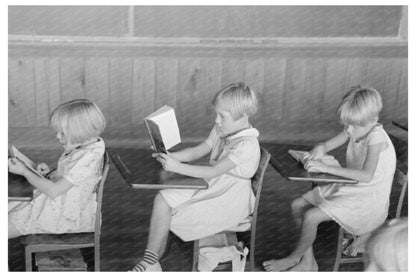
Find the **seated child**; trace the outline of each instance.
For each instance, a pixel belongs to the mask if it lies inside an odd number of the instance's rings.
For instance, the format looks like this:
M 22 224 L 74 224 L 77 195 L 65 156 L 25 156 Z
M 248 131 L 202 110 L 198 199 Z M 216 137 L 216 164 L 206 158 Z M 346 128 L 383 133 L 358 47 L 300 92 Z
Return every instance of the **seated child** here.
M 344 130 L 334 137 L 316 146 L 304 157 L 308 159 L 305 165 L 305 169 L 332 174 L 357 180 L 358 184 L 331 184 L 318 186 L 292 202 L 292 214 L 297 224 L 301 229 L 300 238 L 294 250 L 288 257 L 277 260 L 271 260 L 263 262 L 266 271 L 313 271 L 318 269 L 313 252 L 312 245 L 316 237 L 317 226 L 324 221 L 334 220 L 349 233 L 358 236 L 372 231 L 382 224 L 386 220 L 389 206 L 389 197 L 396 166 L 396 157 L 394 148 L 389 137 L 377 119 L 382 106 L 381 97 L 377 91 L 369 88 L 353 87 L 343 98 L 337 112 L 341 122 L 344 126 Z M 348 143 L 346 155 L 346 168 L 329 166 L 317 160 L 326 153 L 346 143 Z
M 155 198 L 151 219 L 147 246 L 143 257 L 133 269 L 133 271 L 162 271 L 158 259 L 165 249 L 167 237 L 170 230 L 185 241 L 195 240 L 235 227 L 252 213 L 255 199 L 251 187 L 251 178 L 256 172 L 260 159 L 260 147 L 257 139 L 259 132 L 249 124 L 249 118 L 257 111 L 257 99 L 255 94 L 249 87 L 242 83 L 236 83 L 228 86 L 220 90 L 215 96 L 212 103 L 215 109 L 216 115 L 215 125 L 207 139 L 199 145 L 176 152 L 166 154 L 158 153 L 153 155 L 162 165 L 165 170 L 199 178 L 204 178 L 209 185 L 208 189 L 203 190 L 179 189 L 169 189 L 160 191 Z M 210 153 L 210 162 L 208 166 L 189 165 L 185 163 L 198 159 Z
M 51 113 L 50 120 L 51 125 L 57 132 L 57 138 L 65 150 L 59 159 L 56 171 L 51 171 L 47 165 L 43 163 L 38 165 L 37 169 L 40 173 L 49 178 L 42 178 L 32 172 L 21 162 L 16 158 L 10 158 L 8 164 L 10 172 L 24 176 L 30 184 L 35 187 L 33 200 L 29 202 L 21 202 L 16 205 L 9 205 L 8 220 L 9 218 L 8 237 L 12 238 L 28 234 L 55 233 L 90 232 L 94 230 L 94 226 L 96 207 L 96 195 L 93 191 L 95 186 L 102 176 L 103 158 L 105 147 L 103 139 L 99 137 L 106 124 L 105 118 L 98 107 L 89 100 L 81 99 L 76 99 L 60 105 Z
M 394 219 L 387 222 L 373 232 L 367 242 L 366 253 L 369 260 L 366 266 L 366 271 L 408 271 L 408 219 L 406 218 Z

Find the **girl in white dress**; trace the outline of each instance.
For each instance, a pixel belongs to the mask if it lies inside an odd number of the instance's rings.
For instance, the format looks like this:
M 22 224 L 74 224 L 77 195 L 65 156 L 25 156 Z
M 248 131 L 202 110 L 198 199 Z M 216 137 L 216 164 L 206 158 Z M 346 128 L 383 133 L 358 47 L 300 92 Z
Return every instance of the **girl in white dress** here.
M 344 97 L 337 111 L 341 122 L 344 126 L 344 130 L 334 137 L 316 146 L 305 156 L 309 161 L 305 164 L 305 169 L 318 171 L 357 180 L 358 184 L 330 184 L 316 187 L 292 202 L 292 213 L 301 230 L 301 235 L 295 250 L 287 257 L 282 259 L 266 261 L 262 264 L 267 271 L 281 271 L 289 269 L 293 271 L 309 271 L 318 270 L 317 265 L 313 252 L 312 245 L 315 239 L 317 227 L 321 222 L 334 220 L 348 232 L 354 235 L 360 235 L 371 232 L 383 223 L 387 217 L 390 193 L 396 166 L 396 157 L 394 148 L 389 137 L 377 119 L 382 106 L 382 99 L 377 91 L 369 88 L 353 87 Z M 328 166 L 319 161 L 320 156 L 348 142 L 346 157 L 347 168 Z
M 76 99 L 60 105 L 51 113 L 50 120 L 52 126 L 57 132 L 57 138 L 65 149 L 59 160 L 56 171 L 51 171 L 47 165 L 42 163 L 37 166 L 37 171 L 48 178 L 43 178 L 30 171 L 25 165 L 16 158 L 10 158 L 8 164 L 10 172 L 24 176 L 30 184 L 35 187 L 33 200 L 29 202 L 9 203 L 9 212 L 8 237 L 12 238 L 27 234 L 54 233 L 90 232 L 94 230 L 94 224 L 96 208 L 96 194 L 92 192 L 95 186 L 102 176 L 103 157 L 105 150 L 104 140 L 99 136 L 104 129 L 106 124 L 105 118 L 98 107 L 89 100 L 81 99 Z
M 207 139 L 199 145 L 176 152 L 167 154 L 159 153 L 153 155 L 162 165 L 165 170 L 203 179 L 208 183 L 208 189 L 202 190 L 193 190 L 171 189 L 160 191 L 155 198 L 151 219 L 147 246 L 143 257 L 132 271 L 162 271 L 158 259 L 165 249 L 169 229 L 184 241 L 196 240 L 235 227 L 252 213 L 254 206 L 254 195 L 251 188 L 251 178 L 256 172 L 260 159 L 260 147 L 257 139 L 259 132 L 249 124 L 249 118 L 257 111 L 257 100 L 255 94 L 249 87 L 242 83 L 236 83 L 228 86 L 219 91 L 214 97 L 213 104 L 217 115 L 215 125 Z M 208 166 L 191 165 L 184 163 L 198 159 L 210 153 L 210 162 Z

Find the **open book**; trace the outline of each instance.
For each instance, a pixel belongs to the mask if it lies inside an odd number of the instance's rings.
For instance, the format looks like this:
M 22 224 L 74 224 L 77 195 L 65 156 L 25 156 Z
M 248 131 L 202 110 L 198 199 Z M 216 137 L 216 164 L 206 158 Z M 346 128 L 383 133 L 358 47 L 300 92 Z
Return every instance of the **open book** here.
M 166 105 L 151 114 L 144 119 L 152 144 L 156 152 L 160 152 L 165 153 L 171 148 L 181 142 L 180 134 L 178 124 L 176 119 L 175 112 L 173 108 Z
M 292 149 L 287 152 L 295 159 L 303 164 L 305 164 L 306 160 L 304 157 L 305 154 L 309 152 L 308 151 L 292 150 Z M 329 166 L 341 167 L 341 165 L 339 163 L 333 156 L 329 155 L 325 155 L 318 160 Z M 309 170 L 309 172 L 315 172 L 317 171 Z
M 44 178 L 44 176 L 43 176 L 35 169 L 36 165 L 34 162 L 22 153 L 13 145 L 10 148 L 11 155 L 12 157 L 16 157 L 18 159 L 31 171 L 41 177 Z

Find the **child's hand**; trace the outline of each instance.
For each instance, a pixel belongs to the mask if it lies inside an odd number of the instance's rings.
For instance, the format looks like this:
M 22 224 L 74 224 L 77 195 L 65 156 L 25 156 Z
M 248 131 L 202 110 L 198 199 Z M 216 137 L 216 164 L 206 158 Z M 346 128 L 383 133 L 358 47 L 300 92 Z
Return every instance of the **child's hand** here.
M 9 171 L 15 174 L 21 175 L 25 175 L 24 174 L 27 169 L 26 166 L 18 159 L 13 157 L 8 159 L 8 167 Z
M 44 163 L 41 163 L 37 165 L 36 170 L 38 172 L 43 176 L 47 175 L 51 170 L 50 169 L 48 165 Z
M 308 161 L 310 160 L 314 160 L 319 159 L 325 155 L 326 151 L 325 146 L 322 144 L 318 144 L 309 152 L 304 155 L 304 159 Z
M 162 153 L 157 153 L 158 155 L 156 158 L 161 164 L 163 168 L 167 171 L 170 171 L 175 172 L 176 167 L 181 163 L 178 161 L 166 154 Z
M 327 165 L 317 160 L 310 160 L 305 163 L 304 167 L 307 171 L 314 172 L 319 172 L 326 173 L 327 171 Z

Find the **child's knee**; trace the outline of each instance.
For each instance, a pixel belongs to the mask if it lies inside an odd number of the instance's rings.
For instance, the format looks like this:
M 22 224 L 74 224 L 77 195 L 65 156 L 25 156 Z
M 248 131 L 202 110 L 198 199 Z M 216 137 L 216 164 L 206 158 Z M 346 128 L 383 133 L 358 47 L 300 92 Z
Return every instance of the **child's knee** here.
M 159 193 L 161 192 L 157 193 L 154 199 L 154 205 L 167 205 L 167 203 L 161 193 Z
M 303 216 L 303 222 L 309 224 L 315 225 L 319 225 L 321 222 L 329 220 L 327 215 L 323 213 L 320 209 L 315 207 L 316 208 L 312 208 L 306 211 L 305 212 Z
M 303 211 L 303 210 L 308 204 L 306 200 L 303 197 L 299 197 L 295 199 L 291 202 L 291 208 L 293 212 L 299 212 Z

